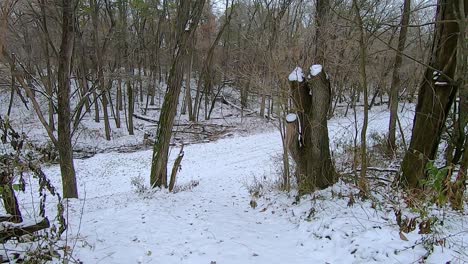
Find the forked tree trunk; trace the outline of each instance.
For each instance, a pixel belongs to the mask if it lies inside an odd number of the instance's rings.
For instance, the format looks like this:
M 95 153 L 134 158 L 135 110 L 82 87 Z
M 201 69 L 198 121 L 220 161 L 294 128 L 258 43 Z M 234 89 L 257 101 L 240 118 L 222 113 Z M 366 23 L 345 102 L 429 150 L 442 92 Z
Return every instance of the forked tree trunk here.
M 169 74 L 167 94 L 166 93 L 161 111 L 159 125 L 153 151 L 153 155 L 150 178 L 151 187 L 167 187 L 167 167 L 169 146 L 180 93 L 182 84 L 183 77 L 184 59 L 187 55 L 187 51 L 190 47 L 190 40 L 197 26 L 201 15 L 205 0 L 197 0 L 193 1 L 186 0 L 178 2 L 177 9 L 177 21 L 176 30 L 177 34 L 173 60 Z
M 456 20 L 455 10 L 459 8 L 459 1 L 438 0 L 437 21 L 433 44 L 430 64 L 426 70 L 423 79 L 418 97 L 418 101 L 415 114 L 411 141 L 409 148 L 406 153 L 402 165 L 402 173 L 401 183 L 405 185 L 409 188 L 416 188 L 421 187 L 421 180 L 426 179 L 426 174 L 425 170 L 427 162 L 435 158 L 446 119 L 456 95 L 458 88 L 457 83 L 453 82 L 457 60 L 457 45 L 459 30 L 458 22 L 451 22 Z
M 71 142 L 71 131 L 70 127 L 71 123 L 70 98 L 70 83 L 69 79 L 71 68 L 71 62 L 74 34 L 74 22 L 73 18 L 75 4 L 73 0 L 62 0 L 62 7 L 63 16 L 62 21 L 62 38 L 60 48 L 58 64 L 58 144 L 58 149 L 60 160 L 60 167 L 62 179 L 63 193 L 63 198 L 77 198 L 78 195 L 75 172 L 73 161 L 73 148 Z
M 293 101 L 298 118 L 296 122 L 296 130 L 299 140 L 292 140 L 288 147 L 297 166 L 296 174 L 298 182 L 300 194 L 310 193 L 318 189 L 323 189 L 337 182 L 337 177 L 331 158 L 329 147 L 329 141 L 327 123 L 327 117 L 329 102 L 331 98 L 330 84 L 323 70 L 309 79 L 302 82 L 296 81 L 291 81 L 290 83 Z

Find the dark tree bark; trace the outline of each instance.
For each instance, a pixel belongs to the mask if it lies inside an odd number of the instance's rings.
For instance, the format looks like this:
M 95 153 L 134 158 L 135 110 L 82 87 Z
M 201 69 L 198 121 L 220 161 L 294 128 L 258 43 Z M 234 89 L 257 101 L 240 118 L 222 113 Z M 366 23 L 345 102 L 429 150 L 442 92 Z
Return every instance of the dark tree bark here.
M 198 24 L 201 15 L 205 0 L 196 0 L 192 1 L 186 0 L 180 0 L 177 5 L 176 41 L 173 58 L 169 74 L 168 83 L 168 89 L 165 96 L 160 116 L 160 121 L 157 133 L 156 141 L 153 150 L 153 157 L 150 178 L 151 186 L 156 187 L 167 187 L 167 167 L 169 146 L 171 137 L 174 120 L 176 114 L 178 101 L 182 85 L 184 64 L 184 59 L 187 55 L 187 51 L 191 42 L 190 40 Z
M 191 90 L 191 84 L 193 60 L 193 49 L 190 49 L 187 57 L 186 66 L 186 76 L 185 80 L 186 94 L 185 96 L 186 100 L 186 106 L 188 110 L 189 119 L 190 121 L 194 121 L 195 119 L 193 111 L 192 99 Z
M 390 114 L 388 138 L 388 143 L 387 147 L 389 152 L 392 153 L 396 150 L 396 127 L 398 111 L 398 104 L 399 98 L 398 98 L 401 81 L 400 78 L 400 70 L 402 63 L 402 53 L 405 47 L 409 21 L 410 15 L 410 8 L 411 0 L 405 0 L 403 9 L 402 18 L 400 24 L 400 30 L 397 50 L 396 52 L 390 94 Z
M 421 180 L 425 178 L 426 174 L 425 170 L 428 160 L 433 160 L 437 152 L 441 134 L 444 127 L 447 116 L 452 105 L 458 89 L 458 84 L 453 81 L 457 62 L 457 45 L 459 30 L 459 26 L 457 22 L 455 13 L 459 6 L 459 1 L 438 0 L 437 21 L 434 38 L 430 63 L 425 72 L 418 97 L 418 101 L 415 114 L 411 141 L 409 148 L 405 155 L 402 165 L 402 174 L 401 183 L 405 185 L 409 188 L 416 188 L 421 187 Z
M 11 217 L 8 221 L 15 223 L 19 223 L 23 221 L 22 215 L 19 208 L 18 201 L 15 194 L 14 190 L 12 186 L 12 182 L 8 181 L 7 183 L 2 183 L 1 186 L 1 190 L 2 190 L 1 194 L 3 202 L 4 207 L 6 211 Z M 2 175 L 2 177 L 7 178 L 9 177 Z
M 330 9 L 330 5 L 329 0 L 316 0 L 316 15 L 315 17 L 316 23 L 315 48 L 315 58 L 316 62 L 326 66 L 325 60 L 326 58 L 327 40 L 326 36 Z
M 361 88 L 363 91 L 363 103 L 364 107 L 363 112 L 364 115 L 360 138 L 360 146 L 361 168 L 359 180 L 359 187 L 361 191 L 361 194 L 366 195 L 368 190 L 366 177 L 367 169 L 367 141 L 368 113 L 369 109 L 368 104 L 368 93 L 367 74 L 366 70 L 367 48 L 367 43 L 365 37 L 364 26 L 358 5 L 356 0 L 353 0 L 353 9 L 355 10 L 355 14 L 357 25 L 359 28 L 359 48 L 360 52 L 359 61 L 359 68 Z M 360 95 L 359 90 L 357 98 L 359 101 Z M 354 109 L 355 116 L 356 118 L 356 109 Z M 357 127 L 356 132 L 357 134 Z
M 63 194 L 64 198 L 77 198 L 78 195 L 75 172 L 73 161 L 73 148 L 71 142 L 71 130 L 70 126 L 71 121 L 70 100 L 70 79 L 71 63 L 74 35 L 74 13 L 75 1 L 71 0 L 62 0 L 62 36 L 59 54 L 58 67 L 58 145 L 58 149 L 60 160 L 60 166 L 62 178 Z
M 16 89 L 15 75 L 16 67 L 15 57 L 13 55 L 12 57 L 13 61 L 14 62 L 10 64 L 11 79 L 11 83 L 10 98 L 7 112 L 7 116 L 10 116 L 13 104 L 14 96 Z
M 101 92 L 102 104 L 104 121 L 105 135 L 107 141 L 111 140 L 110 131 L 111 133 L 110 126 L 108 110 L 108 101 L 107 94 L 103 72 L 103 68 L 102 55 L 100 46 L 99 41 L 99 6 L 97 0 L 91 0 L 90 5 L 93 10 L 91 18 L 92 18 L 93 31 L 92 34 L 94 44 L 95 58 L 95 68 L 97 76 L 97 82 L 98 88 Z
M 128 28 L 127 14 L 128 4 L 127 0 L 120 0 L 118 4 L 120 23 L 120 29 L 122 32 L 121 47 L 123 54 L 123 62 L 126 72 L 127 76 L 126 81 L 126 91 L 128 102 L 127 108 L 128 108 L 126 119 L 127 121 L 127 128 L 130 135 L 134 135 L 133 115 L 134 111 L 134 90 L 132 85 L 131 80 L 134 74 L 133 68 L 130 62 L 130 54 L 128 42 Z
M 47 23 L 47 18 L 45 10 L 46 5 L 45 0 L 40 0 L 41 22 L 44 33 L 43 40 L 44 38 L 44 52 L 46 57 L 47 77 L 45 85 L 46 87 L 46 92 L 48 96 L 48 109 L 49 125 L 52 131 L 56 130 L 55 129 L 54 118 L 54 107 L 52 98 L 53 96 L 53 91 L 52 72 L 50 55 L 49 42 L 50 38 Z
M 293 137 L 289 145 L 290 152 L 297 165 L 297 169 L 296 174 L 298 182 L 300 194 L 310 193 L 318 189 L 323 189 L 337 182 L 337 177 L 331 158 L 329 147 L 329 141 L 327 123 L 327 117 L 329 102 L 331 98 L 330 84 L 323 69 L 320 73 L 303 82 L 294 81 L 290 82 L 293 101 L 298 118 L 296 122 L 296 133 L 298 133 L 298 137 Z

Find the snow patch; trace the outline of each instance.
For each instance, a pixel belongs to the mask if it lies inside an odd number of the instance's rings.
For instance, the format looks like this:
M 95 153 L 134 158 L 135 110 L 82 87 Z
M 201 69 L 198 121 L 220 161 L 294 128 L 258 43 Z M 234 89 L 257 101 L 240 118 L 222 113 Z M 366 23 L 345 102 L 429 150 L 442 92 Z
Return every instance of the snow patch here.
M 189 31 L 190 29 L 190 27 L 192 23 L 192 19 L 189 19 L 186 24 L 185 29 L 185 31 Z
M 446 82 L 437 82 L 439 81 L 435 82 L 435 85 L 438 86 L 446 86 L 449 84 Z
M 286 119 L 287 123 L 291 123 L 296 121 L 297 119 L 297 115 L 294 113 L 289 113 L 286 117 Z
M 304 77 L 302 68 L 298 67 L 296 67 L 290 74 L 288 78 L 290 82 L 291 81 L 294 81 L 303 82 L 303 77 Z
M 317 76 L 321 71 L 322 73 L 322 65 L 319 64 L 315 64 L 310 67 L 310 72 L 311 76 Z
M 441 73 L 437 71 L 433 71 L 433 80 L 435 81 L 440 77 Z

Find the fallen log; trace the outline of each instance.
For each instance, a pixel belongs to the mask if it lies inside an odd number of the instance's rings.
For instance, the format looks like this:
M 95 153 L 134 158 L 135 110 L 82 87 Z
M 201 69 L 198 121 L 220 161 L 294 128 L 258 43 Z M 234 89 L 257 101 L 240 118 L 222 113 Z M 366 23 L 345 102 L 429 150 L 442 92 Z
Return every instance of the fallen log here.
M 256 111 L 248 109 L 243 109 L 243 108 L 238 106 L 231 102 L 226 99 L 225 96 L 222 96 L 222 100 L 223 100 L 222 102 L 227 104 L 236 109 L 242 112 L 243 111 L 248 113 L 246 114 L 255 114 L 256 112 Z
M 0 230 L 0 243 L 3 243 L 8 240 L 14 237 L 20 237 L 24 235 L 30 234 L 34 234 L 33 233 L 50 227 L 50 224 L 48 219 L 44 217 L 41 221 L 33 224 L 28 225 L 20 224 L 15 224 L 11 223 L 11 225 L 6 225 L 2 221 L 3 229 L 4 230 Z

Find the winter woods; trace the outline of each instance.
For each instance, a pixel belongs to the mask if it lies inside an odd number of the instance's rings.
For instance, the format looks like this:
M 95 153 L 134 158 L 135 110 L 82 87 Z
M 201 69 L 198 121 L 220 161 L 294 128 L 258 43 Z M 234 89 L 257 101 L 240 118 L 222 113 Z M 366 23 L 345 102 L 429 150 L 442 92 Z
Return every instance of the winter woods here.
M 295 200 L 290 209 L 295 218 L 294 206 L 304 200 L 323 196 L 332 199 L 347 197 L 350 208 L 358 200 L 392 212 L 399 234 L 410 232 L 418 225 L 421 233 L 429 233 L 436 221 L 429 216 L 430 206 L 465 212 L 468 159 L 467 16 L 468 0 L 382 0 L 315 0 L 60 0 L 2 0 L 0 6 L 0 115 L 4 132 L 0 154 L 1 191 L 7 222 L 23 223 L 25 214 L 19 208 L 31 206 L 22 195 L 23 174 L 46 176 L 37 165 L 38 160 L 48 167 L 60 194 L 58 204 L 63 207 L 61 196 L 73 204 L 85 200 L 88 187 L 103 184 L 91 197 L 112 196 L 107 190 L 120 192 L 119 185 L 133 185 L 146 197 L 179 197 L 177 193 L 198 188 L 197 205 L 207 211 L 205 201 L 223 202 L 245 197 L 252 209 L 267 212 L 272 198 L 266 194 L 267 183 L 258 181 L 257 177 L 277 184 L 270 193 L 283 192 Z M 86 163 L 102 153 L 109 156 L 109 171 L 89 172 Z M 267 132 L 277 134 L 265 136 L 272 144 L 261 144 L 249 137 Z M 219 144 L 239 151 L 220 152 L 212 146 Z M 133 154 L 145 157 L 133 164 L 126 163 Z M 264 176 L 245 175 L 260 168 L 266 171 Z M 25 143 L 20 149 L 12 146 L 21 135 Z M 314 218 L 315 207 L 306 212 L 308 221 Z M 418 212 L 413 218 L 404 212 L 412 209 Z M 114 160 L 116 153 L 129 155 Z M 14 163 L 11 157 L 21 157 L 20 162 Z M 42 230 L 55 225 L 39 225 Z M 44 194 L 42 185 L 39 192 L 41 200 Z M 67 227 L 61 219 L 62 230 Z

